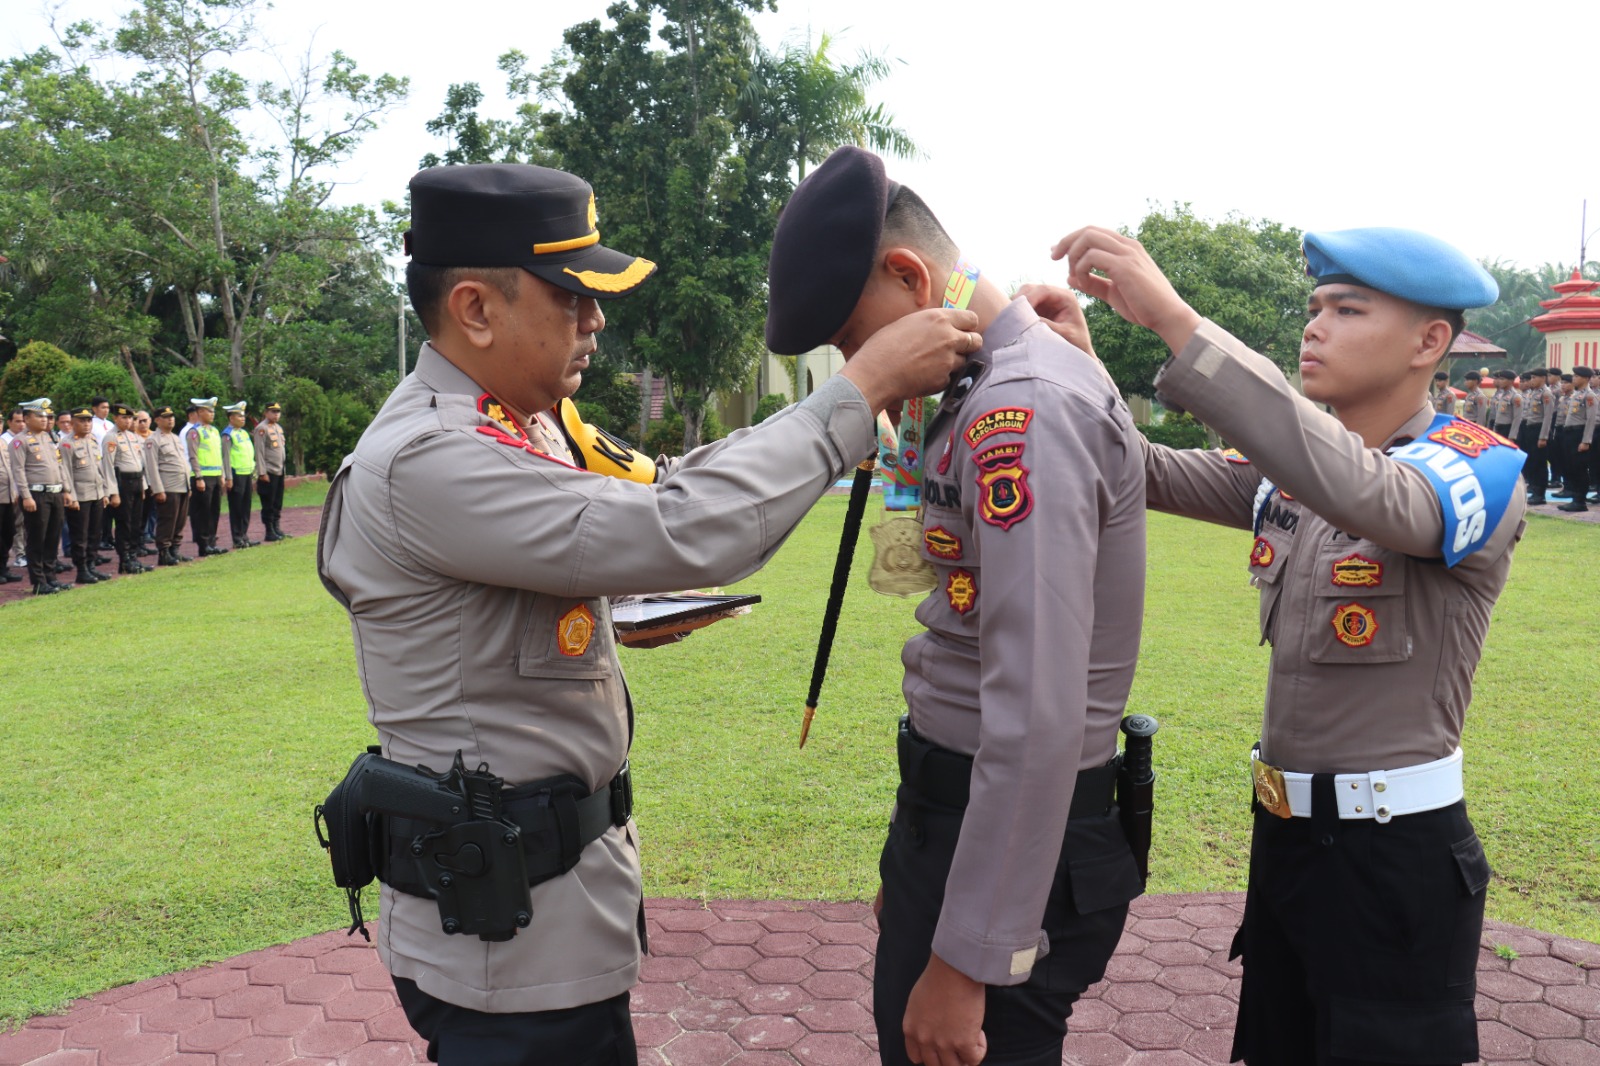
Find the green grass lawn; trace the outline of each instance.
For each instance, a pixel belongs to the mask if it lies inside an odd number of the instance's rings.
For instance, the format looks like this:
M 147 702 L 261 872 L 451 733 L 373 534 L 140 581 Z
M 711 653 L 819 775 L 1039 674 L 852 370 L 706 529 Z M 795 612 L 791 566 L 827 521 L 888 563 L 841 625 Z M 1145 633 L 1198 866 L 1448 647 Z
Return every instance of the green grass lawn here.
M 311 506 L 320 506 L 326 497 L 329 483 L 325 480 L 299 484 L 285 489 L 283 508 Z M 253 516 L 259 514 L 260 508 L 259 494 L 252 498 L 251 512 Z M 226 493 L 221 498 L 221 513 L 225 515 L 229 512 Z M 259 482 L 256 488 L 259 492 Z
M 316 582 L 313 537 L 0 609 L 0 740 L 12 763 L 0 786 L 0 1019 L 53 1010 L 73 997 L 339 926 L 345 908 L 311 835 L 310 812 L 373 735 L 365 720 L 345 615 Z M 667 649 L 623 652 L 639 716 L 634 760 L 648 895 L 869 899 L 893 784 L 892 736 L 900 709 L 898 648 L 915 629 L 912 600 L 884 599 L 865 589 L 865 538 L 811 741 L 802 753 L 795 744 L 844 499 L 825 499 L 769 568 L 741 586 L 766 598 L 752 615 L 713 627 Z M 1574 591 L 1573 565 L 1600 546 L 1596 527 L 1532 518 L 1486 647 L 1466 740 L 1471 807 L 1497 872 L 1488 909 L 1495 918 L 1600 942 L 1600 749 L 1587 731 L 1598 686 L 1574 647 L 1593 622 L 1594 595 Z M 1246 535 L 1153 515 L 1147 625 L 1132 708 L 1158 715 L 1159 798 L 1151 891 L 1231 890 L 1243 887 L 1248 826 L 1244 754 L 1256 731 L 1268 651 L 1256 647 L 1255 595 L 1245 582 Z

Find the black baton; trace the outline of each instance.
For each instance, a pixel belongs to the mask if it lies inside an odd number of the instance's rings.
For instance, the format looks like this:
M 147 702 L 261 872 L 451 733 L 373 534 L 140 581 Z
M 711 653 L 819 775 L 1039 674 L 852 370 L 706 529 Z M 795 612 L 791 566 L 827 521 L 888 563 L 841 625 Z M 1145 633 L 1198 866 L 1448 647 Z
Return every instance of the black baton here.
M 1117 799 L 1121 822 L 1135 858 L 1141 881 L 1147 883 L 1153 819 L 1153 791 L 1156 778 L 1153 768 L 1152 739 L 1159 727 L 1157 720 L 1146 714 L 1134 714 L 1122 718 L 1121 729 L 1126 739 L 1117 775 Z
M 804 748 L 819 701 L 847 585 L 854 553 L 874 475 L 875 459 L 870 458 L 859 464 L 855 471 L 828 600 L 826 606 L 805 707 L 799 745 Z

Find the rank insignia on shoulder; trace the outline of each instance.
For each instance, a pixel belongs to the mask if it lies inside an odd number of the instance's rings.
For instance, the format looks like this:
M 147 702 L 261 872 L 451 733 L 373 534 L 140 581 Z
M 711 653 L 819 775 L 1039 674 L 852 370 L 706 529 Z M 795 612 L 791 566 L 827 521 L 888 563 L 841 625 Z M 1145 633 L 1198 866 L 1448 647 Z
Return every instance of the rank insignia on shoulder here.
M 979 502 L 980 517 L 987 523 L 1006 530 L 1025 519 L 1031 512 L 1033 501 L 1027 482 L 1028 468 L 1020 463 L 1025 446 L 1020 443 L 998 445 L 975 457 L 974 461 L 978 468 L 976 480 L 981 492 Z
M 1515 447 L 1513 443 L 1490 429 L 1464 420 L 1456 419 L 1450 423 L 1428 434 L 1427 439 L 1440 443 L 1472 458 L 1476 458 L 1489 448 L 1498 446 Z
M 1332 585 L 1350 587 L 1375 587 L 1381 585 L 1384 565 L 1359 554 L 1353 554 L 1333 562 L 1331 581 Z
M 975 605 L 978 592 L 975 576 L 965 569 L 957 568 L 950 573 L 945 584 L 946 595 L 951 608 L 959 614 L 964 615 L 972 610 Z
M 935 526 L 925 531 L 923 537 L 925 546 L 930 554 L 938 558 L 948 560 L 958 560 L 962 558 L 962 544 L 959 538 L 941 526 Z
M 1236 449 L 1231 447 L 1222 450 L 1221 455 L 1228 462 L 1241 465 L 1249 465 L 1250 460 Z
M 1250 555 L 1250 566 L 1261 568 L 1269 567 L 1275 559 L 1275 552 L 1270 543 L 1265 539 L 1258 536 L 1255 540 Z
M 565 613 L 557 622 L 556 629 L 558 648 L 562 655 L 570 657 L 580 657 L 588 650 L 596 629 L 594 615 L 586 605 L 580 604 Z
M 1373 611 L 1356 602 L 1337 606 L 1331 622 L 1338 640 L 1347 646 L 1354 648 L 1370 645 L 1374 640 L 1379 627 L 1378 622 Z
M 490 426 L 486 425 L 476 427 L 477 432 L 508 446 L 537 454 L 542 454 L 527 439 L 514 436 L 497 426 Z
M 964 438 L 971 448 L 975 448 L 989 437 L 1002 433 L 1025 433 L 1034 413 L 1032 409 L 1016 407 L 1006 407 L 992 410 L 981 415 L 970 424 L 964 432 Z

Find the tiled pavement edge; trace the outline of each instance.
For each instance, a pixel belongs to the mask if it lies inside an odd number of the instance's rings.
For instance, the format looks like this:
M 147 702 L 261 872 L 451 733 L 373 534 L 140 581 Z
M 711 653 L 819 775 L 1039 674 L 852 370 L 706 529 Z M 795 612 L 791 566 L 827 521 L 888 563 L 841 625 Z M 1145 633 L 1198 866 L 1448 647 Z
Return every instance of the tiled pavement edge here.
M 870 990 L 876 925 L 866 904 L 662 900 L 647 901 L 652 954 L 633 993 L 634 1025 L 644 1066 L 852 1066 L 876 1061 Z M 388 978 L 370 945 L 335 931 L 183 973 L 163 976 L 79 1000 L 63 1015 L 39 1017 L 0 1039 L 0 1066 L 214 1066 L 263 1066 L 284 1063 L 398 1066 L 426 1061 L 395 1000 Z M 1242 894 L 1150 896 L 1138 900 L 1105 981 L 1090 990 L 1074 1011 L 1064 1062 L 1086 1066 L 1166 1066 L 1227 1061 L 1239 970 L 1225 956 L 1242 908 Z M 1489 922 L 1480 957 L 1478 1010 L 1485 1063 L 1535 1063 L 1541 1066 L 1600 1066 L 1600 946 Z

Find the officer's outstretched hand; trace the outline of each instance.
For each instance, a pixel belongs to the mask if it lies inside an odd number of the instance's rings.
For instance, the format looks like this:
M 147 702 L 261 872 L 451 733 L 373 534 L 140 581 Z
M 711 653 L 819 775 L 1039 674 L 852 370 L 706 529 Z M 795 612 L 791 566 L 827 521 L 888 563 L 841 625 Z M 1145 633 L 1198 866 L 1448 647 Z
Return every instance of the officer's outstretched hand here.
M 1046 325 L 1064 339 L 1091 356 L 1095 355 L 1086 319 L 1075 292 L 1068 287 L 1039 283 L 1027 283 L 1013 295 L 1027 300 Z
M 978 318 L 974 312 L 951 308 L 929 308 L 906 316 L 880 329 L 850 357 L 841 373 L 861 391 L 874 414 L 905 400 L 940 392 L 948 385 L 950 376 L 982 347 L 982 335 L 977 332 Z
M 1062 238 L 1051 251 L 1054 259 L 1066 258 L 1069 263 L 1069 285 L 1110 305 L 1123 319 L 1154 331 L 1175 352 L 1181 350 L 1201 322 L 1201 317 L 1181 299 L 1138 240 L 1100 227 L 1085 227 Z
M 907 1055 L 912 1062 L 932 1066 L 978 1066 L 987 1055 L 987 1040 L 982 1028 L 986 1002 L 986 986 L 950 966 L 935 953 L 930 953 L 930 961 L 909 996 L 903 1026 Z

